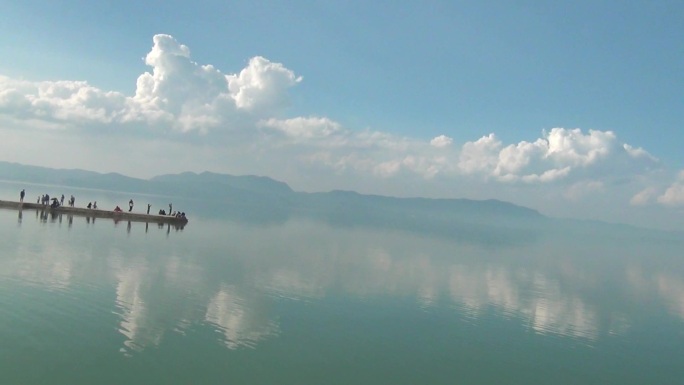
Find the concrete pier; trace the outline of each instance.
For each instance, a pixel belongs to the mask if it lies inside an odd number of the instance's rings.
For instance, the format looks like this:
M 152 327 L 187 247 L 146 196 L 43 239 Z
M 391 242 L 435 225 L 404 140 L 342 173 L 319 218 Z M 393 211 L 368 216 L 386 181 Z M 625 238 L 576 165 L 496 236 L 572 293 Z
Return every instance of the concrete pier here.
M 168 216 L 153 214 L 138 213 L 121 211 L 117 212 L 110 210 L 80 208 L 65 206 L 61 206 L 53 208 L 48 205 L 26 202 L 6 201 L 0 200 L 0 208 L 15 209 L 15 210 L 30 209 L 88 217 L 97 218 L 111 218 L 115 220 L 122 220 L 139 222 L 166 223 L 177 225 L 184 225 L 188 223 L 188 218 L 178 218 L 174 216 Z

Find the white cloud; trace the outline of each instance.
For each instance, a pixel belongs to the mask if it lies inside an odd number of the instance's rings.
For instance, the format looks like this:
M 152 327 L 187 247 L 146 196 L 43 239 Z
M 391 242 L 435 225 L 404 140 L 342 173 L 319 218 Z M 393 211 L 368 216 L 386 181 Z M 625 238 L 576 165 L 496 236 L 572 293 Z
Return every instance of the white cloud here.
M 512 190 L 521 196 L 544 185 L 562 187 L 543 190 L 551 196 L 577 200 L 611 191 L 613 182 L 622 179 L 631 181 L 629 194 L 634 205 L 658 198 L 660 203 L 679 204 L 682 194 L 680 181 L 652 196 L 636 193 L 652 186 L 643 176 L 660 163 L 643 148 L 620 142 L 613 131 L 555 128 L 542 132 L 538 138 L 505 143 L 493 133 L 471 141 L 457 140 L 444 133 L 427 141 L 376 130 L 347 127 L 332 118 L 313 114 L 305 116 L 286 116 L 290 90 L 303 80 L 295 72 L 262 56 L 251 58 L 245 67 L 226 74 L 214 66 L 193 61 L 190 49 L 169 35 L 154 35 L 151 49 L 144 59 L 150 70 L 138 76 L 135 94 L 129 95 L 99 89 L 84 81 L 53 81 L 33 82 L 0 77 L 0 152 L 7 160 L 37 163 L 45 151 L 32 140 L 37 130 L 55 130 L 50 148 L 60 147 L 68 156 L 42 161 L 46 165 L 61 167 L 79 167 L 99 161 L 99 170 L 120 171 L 141 170 L 140 163 L 147 163 L 144 173 L 175 172 L 185 169 L 238 173 L 261 173 L 290 182 L 297 179 L 308 181 L 307 190 L 319 190 L 321 178 L 335 188 L 367 188 L 375 193 L 403 194 L 406 186 L 422 186 L 421 181 L 432 180 L 441 190 L 441 195 L 456 196 L 467 190 L 471 196 L 481 196 L 477 186 L 488 190 L 488 197 L 509 198 Z M 128 144 L 142 152 L 128 157 L 128 163 L 110 160 L 122 158 L 110 148 L 107 135 L 119 132 L 130 140 Z M 100 136 L 96 141 L 90 136 L 91 132 Z M 171 154 L 172 148 L 184 155 Z M 152 156 L 160 162 L 148 162 Z
M 616 137 L 614 133 L 610 131 L 605 131 L 589 130 L 589 134 L 585 134 L 579 129 L 568 130 L 561 128 L 554 128 L 545 136 L 548 147 L 546 156 L 555 160 L 575 166 L 579 165 L 586 166 L 591 164 L 608 155 L 614 146 Z
M 451 145 L 453 141 L 453 139 L 449 137 L 444 135 L 440 135 L 432 139 L 430 142 L 431 145 L 437 148 L 442 148 L 447 147 Z
M 633 196 L 630 200 L 630 205 L 637 206 L 642 206 L 647 204 L 651 202 L 654 197 L 657 196 L 657 190 L 653 187 L 647 187 Z
M 310 118 L 298 117 L 293 119 L 280 120 L 272 118 L 258 123 L 259 126 L 277 130 L 292 138 L 305 140 L 327 138 L 333 135 L 344 133 L 340 124 L 327 118 L 309 117 Z
M 288 102 L 286 95 L 286 89 L 301 81 L 302 77 L 296 77 L 294 73 L 279 63 L 273 63 L 262 57 L 258 56 L 251 59 L 248 66 L 241 71 L 239 75 L 232 75 L 228 77 L 229 88 L 238 108 L 249 110 L 254 110 L 263 109 L 269 111 L 287 106 Z
M 505 146 L 493 133 L 472 142 L 466 142 L 462 147 L 458 164 L 460 171 L 466 174 L 478 174 L 504 182 L 544 183 L 564 179 L 577 170 L 585 170 L 602 163 L 610 163 L 610 157 L 616 158 L 625 154 L 631 157 L 645 157 L 650 161 L 656 161 L 642 149 L 635 149 L 627 144 L 621 148 L 617 143 L 616 135 L 610 131 L 589 130 L 586 134 L 579 129 L 553 128 L 550 132 L 543 132 L 542 137 L 532 142 L 523 141 Z
M 392 160 L 390 161 L 386 161 L 379 164 L 374 167 L 373 172 L 377 175 L 384 177 L 388 177 L 392 176 L 396 174 L 401 170 L 402 164 L 401 160 Z
M 0 77 L 0 112 L 22 119 L 37 119 L 50 122 L 57 121 L 68 124 L 89 123 L 95 122 L 102 123 L 111 123 L 118 119 L 126 104 L 126 97 L 116 92 L 106 92 L 91 86 L 86 82 L 80 81 L 31 82 Z
M 497 155 L 502 145 L 501 141 L 498 140 L 494 134 L 490 134 L 481 138 L 474 142 L 466 142 L 462 147 L 458 164 L 459 168 L 466 174 L 479 173 L 491 173 L 498 163 Z
M 657 201 L 662 204 L 670 206 L 677 206 L 684 205 L 684 169 L 679 174 L 677 180 L 668 187 L 662 195 L 658 196 Z
M 215 143 L 259 145 L 267 152 L 266 146 L 283 151 L 282 156 L 293 156 L 310 163 L 317 158 L 317 166 L 327 166 L 339 171 L 364 173 L 385 178 L 408 172 L 428 179 L 440 174 L 453 176 L 468 175 L 504 182 L 547 183 L 565 179 L 581 170 L 586 170 L 621 155 L 636 161 L 656 161 L 646 150 L 617 142 L 616 135 L 610 131 L 553 128 L 536 140 L 504 145 L 493 133 L 455 147 L 453 138 L 446 135 L 436 136 L 427 144 L 419 140 L 368 129 L 353 131 L 326 117 L 278 117 L 289 103 L 288 90 L 303 79 L 282 65 L 260 56 L 252 58 L 246 67 L 236 74 L 226 75 L 212 65 L 202 65 L 192 61 L 190 49 L 169 35 L 160 34 L 153 37 L 153 45 L 144 62 L 152 68 L 138 77 L 134 96 L 100 90 L 82 81 L 31 82 L 0 78 L 0 113 L 17 119 L 62 123 L 57 127 L 91 129 L 93 125 L 115 131 L 127 127 L 136 127 L 134 133 L 142 135 L 151 130 L 157 135 L 174 132 L 223 133 L 224 137 Z
M 280 63 L 274 63 L 262 57 L 252 58 L 247 66 L 237 75 L 225 75 L 211 65 L 201 65 L 191 60 L 189 48 L 177 42 L 172 36 L 160 34 L 153 37 L 154 45 L 144 60 L 153 70 L 138 76 L 135 96 L 129 97 L 117 92 L 106 92 L 91 86 L 85 81 L 48 81 L 35 83 L 0 77 L 0 112 L 20 117 L 64 122 L 76 126 L 86 126 L 93 123 L 110 124 L 142 123 L 148 126 L 159 126 L 184 132 L 195 131 L 205 132 L 230 124 L 244 115 L 260 117 L 271 116 L 288 104 L 287 89 L 302 80 Z
M 658 159 L 653 156 L 642 148 L 639 147 L 637 148 L 625 143 L 623 147 L 628 154 L 633 158 L 645 158 L 652 161 L 658 161 Z

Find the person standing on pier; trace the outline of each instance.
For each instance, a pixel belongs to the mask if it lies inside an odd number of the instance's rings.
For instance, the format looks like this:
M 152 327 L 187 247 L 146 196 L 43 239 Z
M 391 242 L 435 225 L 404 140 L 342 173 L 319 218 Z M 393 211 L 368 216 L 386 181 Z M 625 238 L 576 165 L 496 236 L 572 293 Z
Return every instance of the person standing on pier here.
M 93 209 L 97 209 L 97 202 L 95 201 L 93 205 Z
M 149 216 L 151 206 L 152 205 L 148 203 L 147 208 L 147 213 Z
M 170 203 L 169 206 L 169 213 L 168 211 L 169 215 L 172 213 L 172 203 Z
M 24 203 L 23 202 L 25 195 L 25 191 L 23 188 L 20 193 L 20 202 Z
M 60 206 L 63 206 L 63 202 L 65 197 L 64 194 L 62 194 L 60 200 Z
M 133 208 L 134 204 L 133 200 L 131 199 L 129 202 L 129 212 L 131 212 Z
M 70 199 L 70 206 L 73 207 L 74 207 L 75 202 L 75 198 L 72 194 L 71 196 Z

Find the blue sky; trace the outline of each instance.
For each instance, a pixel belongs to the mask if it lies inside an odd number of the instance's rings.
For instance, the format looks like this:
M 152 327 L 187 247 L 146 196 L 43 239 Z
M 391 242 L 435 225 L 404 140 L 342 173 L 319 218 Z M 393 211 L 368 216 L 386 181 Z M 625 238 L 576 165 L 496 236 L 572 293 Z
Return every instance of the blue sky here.
M 0 159 L 49 166 L 115 171 L 143 177 L 166 172 L 211 170 L 239 174 L 262 174 L 289 182 L 296 189 L 313 191 L 337 188 L 384 194 L 504 199 L 534 207 L 552 215 L 585 217 L 672 228 L 682 225 L 684 159 L 680 154 L 683 121 L 684 3 L 676 1 L 640 2 L 608 1 L 544 2 L 539 1 L 481 2 L 241 1 L 156 1 L 123 3 L 82 1 L 54 2 L 3 2 L 0 17 L 0 73 L 5 99 L 0 98 L 0 134 L 7 139 L 0 144 Z M 36 90 L 58 85 L 75 94 L 85 83 L 44 83 L 84 81 L 91 90 L 67 102 Z M 37 134 L 70 155 L 46 158 L 44 149 L 30 140 Z M 136 96 L 141 75 L 158 71 L 148 94 Z M 157 47 L 154 35 L 169 35 L 160 45 L 156 67 L 144 60 Z M 216 73 L 236 76 L 231 87 L 213 84 Z M 102 142 L 131 147 L 123 160 Z M 163 153 L 163 148 L 192 153 L 181 161 Z M 212 65 L 213 70 L 192 74 L 192 66 Z M 185 64 L 165 60 L 179 52 Z M 227 90 L 213 94 L 206 89 L 216 86 Z M 164 41 L 188 50 L 173 51 Z M 168 95 L 174 101 L 160 107 Z

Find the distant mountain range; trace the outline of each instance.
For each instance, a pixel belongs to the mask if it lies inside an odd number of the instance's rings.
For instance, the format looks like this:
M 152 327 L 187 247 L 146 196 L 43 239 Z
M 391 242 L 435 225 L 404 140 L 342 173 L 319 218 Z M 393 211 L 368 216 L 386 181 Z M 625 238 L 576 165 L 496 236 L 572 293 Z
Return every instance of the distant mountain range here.
M 191 206 L 202 216 L 231 217 L 251 221 L 281 221 L 298 216 L 312 218 L 343 226 L 379 226 L 468 238 L 479 236 L 491 237 L 505 229 L 506 237 L 528 238 L 549 219 L 535 210 L 496 200 L 402 198 L 374 195 L 365 195 L 350 191 L 338 191 L 311 193 L 293 191 L 287 184 L 267 177 L 253 176 L 237 176 L 205 172 L 200 173 L 186 172 L 178 174 L 156 176 L 148 180 L 130 177 L 115 173 L 104 174 L 82 170 L 55 169 L 4 162 L 0 162 L 0 179 L 33 183 L 59 185 L 124 192 L 163 195 L 168 195 L 194 202 Z
M 429 213 L 438 217 L 448 217 L 458 214 L 490 219 L 499 217 L 522 218 L 539 218 L 543 216 L 535 210 L 496 200 L 401 198 L 373 195 L 365 195 L 350 191 L 335 191 L 319 193 L 306 193 L 294 191 L 285 183 L 267 177 L 247 175 L 237 176 L 207 172 L 197 173 L 189 172 L 157 176 L 148 180 L 130 177 L 115 173 L 104 174 L 85 170 L 56 169 L 5 162 L 0 162 L 0 179 L 45 184 L 50 184 L 128 192 L 170 195 L 188 198 L 235 203 L 276 203 L 306 211 L 336 208 L 347 208 L 351 206 L 366 210 L 406 211 L 407 214 Z
M 189 216 L 238 220 L 255 223 L 283 222 L 296 217 L 310 218 L 337 226 L 365 226 L 397 229 L 488 244 L 529 242 L 543 236 L 568 232 L 596 236 L 630 233 L 638 237 L 652 231 L 624 225 L 613 225 L 600 222 L 556 219 L 549 218 L 532 209 L 497 200 L 402 198 L 374 195 L 366 195 L 351 191 L 338 191 L 310 193 L 293 191 L 286 183 L 262 176 L 237 176 L 207 172 L 197 173 L 189 172 L 157 176 L 150 179 L 133 178 L 116 173 L 105 174 L 82 170 L 54 169 L 0 161 L 0 180 L 21 181 L 31 183 L 79 187 L 129 193 L 147 194 L 171 197 L 177 206 L 189 210 Z

